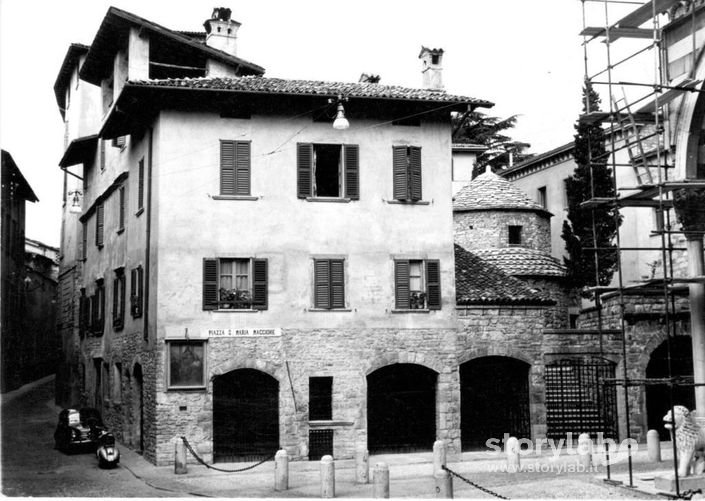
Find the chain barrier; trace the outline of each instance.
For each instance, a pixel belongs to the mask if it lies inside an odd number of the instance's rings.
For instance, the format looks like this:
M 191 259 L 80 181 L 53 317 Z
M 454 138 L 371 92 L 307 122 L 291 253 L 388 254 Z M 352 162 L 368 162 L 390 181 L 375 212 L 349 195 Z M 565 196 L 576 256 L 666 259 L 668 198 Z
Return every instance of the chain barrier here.
M 246 467 L 238 469 L 233 470 L 229 470 L 216 467 L 208 464 L 201 458 L 198 455 L 194 450 L 186 438 L 183 436 L 181 437 L 186 447 L 193 456 L 199 463 L 208 468 L 218 471 L 229 473 L 234 473 L 243 472 L 254 468 L 268 461 L 273 459 L 275 457 L 273 454 L 265 458 L 259 462 L 253 465 Z
M 456 477 L 475 488 L 486 493 L 496 497 L 502 499 L 508 500 L 509 498 L 503 496 L 486 488 L 475 483 L 453 471 L 446 466 L 442 465 L 443 470 L 447 471 L 451 475 Z
M 687 490 L 683 492 L 681 492 L 680 497 L 681 498 L 687 500 L 691 500 L 694 495 L 698 494 L 702 494 L 702 489 L 698 489 L 694 490 Z

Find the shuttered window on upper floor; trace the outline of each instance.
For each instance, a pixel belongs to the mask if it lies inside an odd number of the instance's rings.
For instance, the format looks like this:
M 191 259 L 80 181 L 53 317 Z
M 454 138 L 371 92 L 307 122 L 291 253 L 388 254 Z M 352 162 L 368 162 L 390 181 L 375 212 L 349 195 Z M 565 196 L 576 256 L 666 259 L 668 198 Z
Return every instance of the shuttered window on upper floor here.
M 101 248 L 104 244 L 104 205 L 102 202 L 96 206 L 96 224 L 95 245 Z
M 210 310 L 264 310 L 268 309 L 268 259 L 248 258 L 203 258 L 203 310 Z
M 415 202 L 422 200 L 422 175 L 421 148 L 416 146 L 393 146 L 393 198 L 399 201 Z
M 395 282 L 395 309 L 402 310 L 428 309 L 433 310 L 441 309 L 440 270 L 440 262 L 436 260 L 395 260 L 394 278 Z
M 297 143 L 297 197 L 302 198 L 342 198 L 352 200 L 359 200 L 360 195 L 359 180 L 359 145 Z
M 130 308 L 131 316 L 134 318 L 138 318 L 142 316 L 143 306 L 143 290 L 144 274 L 142 266 L 140 265 L 131 270 Z
M 249 196 L 251 193 L 251 141 L 242 141 L 220 140 L 220 195 L 231 196 Z
M 344 259 L 314 259 L 314 307 L 322 309 L 341 309 L 345 308 L 345 292 L 344 263 Z

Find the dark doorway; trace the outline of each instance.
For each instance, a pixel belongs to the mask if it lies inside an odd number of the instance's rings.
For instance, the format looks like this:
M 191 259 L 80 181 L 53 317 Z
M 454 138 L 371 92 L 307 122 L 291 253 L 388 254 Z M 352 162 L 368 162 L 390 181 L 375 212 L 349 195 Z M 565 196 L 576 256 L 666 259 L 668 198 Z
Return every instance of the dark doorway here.
M 588 359 L 566 359 L 553 362 L 545 366 L 545 376 L 547 423 L 547 438 L 558 440 L 566 438 L 569 432 L 576 442 L 580 434 L 587 433 L 594 439 L 598 438 L 598 432 L 605 438 L 617 439 L 617 417 L 616 386 L 604 382 L 615 377 L 615 364 L 604 359 L 590 358 Z
M 214 462 L 250 461 L 272 455 L 279 449 L 279 384 L 276 379 L 260 371 L 252 369 L 238 369 L 215 378 L 213 384 L 213 426 Z
M 133 437 L 137 437 L 134 441 L 134 445 L 140 453 L 144 450 L 144 402 L 143 379 L 143 372 L 140 364 L 135 364 L 133 371 L 134 388 L 132 397 L 133 401 Z
M 436 388 L 437 372 L 416 364 L 396 364 L 379 369 L 367 376 L 367 401 L 368 447 L 370 453 L 410 452 L 431 450 L 436 437 L 435 415 L 436 411 Z
M 671 403 L 668 385 L 647 385 L 646 390 L 646 401 L 648 428 L 658 430 L 661 440 L 670 440 L 670 433 L 664 428 L 663 418 L 670 409 Z M 670 375 L 675 376 L 693 377 L 692 341 L 690 336 L 677 336 L 670 339 L 671 351 Z M 646 378 L 669 378 L 668 342 L 664 341 L 652 353 L 646 371 Z M 694 388 L 690 386 L 672 386 L 673 405 L 683 405 L 692 411 L 695 406 Z
M 505 433 L 518 438 L 531 438 L 529 399 L 529 364 L 512 358 L 497 356 L 488 356 L 469 361 L 460 366 L 461 403 L 461 441 L 463 450 L 487 449 L 486 441 L 491 438 L 496 438 L 502 441 Z

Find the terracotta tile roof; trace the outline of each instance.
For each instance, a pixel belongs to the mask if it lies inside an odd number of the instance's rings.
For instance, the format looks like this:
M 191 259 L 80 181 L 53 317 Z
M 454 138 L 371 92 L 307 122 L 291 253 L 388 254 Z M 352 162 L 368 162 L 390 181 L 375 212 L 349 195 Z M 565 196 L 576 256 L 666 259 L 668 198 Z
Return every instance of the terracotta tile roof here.
M 453 210 L 457 212 L 462 211 L 504 209 L 537 211 L 549 214 L 541 205 L 531 199 L 522 191 L 507 180 L 488 170 L 474 179 L 460 190 L 454 197 Z
M 130 81 L 129 84 L 137 86 L 166 87 L 193 89 L 222 90 L 256 93 L 299 95 L 313 95 L 332 96 L 343 95 L 350 98 L 367 98 L 438 102 L 439 103 L 466 103 L 478 106 L 493 106 L 491 102 L 470 97 L 450 94 L 443 91 L 359 82 L 353 83 L 285 79 L 256 76 L 246 76 L 229 78 L 192 78 Z
M 564 277 L 566 274 L 566 269 L 557 259 L 543 252 L 532 249 L 517 247 L 508 247 L 510 248 L 492 249 L 477 249 L 473 251 L 484 260 L 502 269 L 504 272 L 514 276 L 537 276 Z
M 546 294 L 530 287 L 523 281 L 509 275 L 497 267 L 471 252 L 456 244 L 455 252 L 456 300 L 458 305 L 486 304 L 505 305 L 549 305 L 555 303 Z

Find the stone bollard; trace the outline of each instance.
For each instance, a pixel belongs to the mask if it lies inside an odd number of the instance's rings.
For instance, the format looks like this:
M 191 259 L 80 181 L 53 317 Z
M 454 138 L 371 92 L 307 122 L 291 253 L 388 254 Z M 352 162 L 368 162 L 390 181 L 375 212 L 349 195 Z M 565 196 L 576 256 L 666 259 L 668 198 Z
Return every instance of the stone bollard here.
M 581 466 L 584 470 L 582 471 L 588 471 L 592 464 L 592 442 L 588 433 L 584 433 L 579 435 L 578 442 L 578 461 Z
M 520 469 L 520 448 L 518 440 L 516 437 L 509 437 L 505 444 L 505 450 L 507 458 L 507 472 L 518 472 Z
M 648 460 L 652 462 L 662 462 L 661 454 L 661 450 L 660 439 L 659 434 L 657 430 L 649 430 L 647 433 L 647 438 Z
M 185 474 L 188 472 L 187 465 L 187 452 L 185 442 L 180 438 L 178 438 L 175 443 L 175 453 L 174 474 Z
M 439 473 L 444 471 L 442 467 L 446 465 L 446 447 L 445 442 L 441 440 L 436 440 L 433 445 L 433 474 L 435 475 Z
M 288 465 L 288 455 L 285 449 L 280 449 L 275 455 L 275 482 L 274 491 L 283 491 L 288 489 L 289 468 Z
M 356 448 L 355 456 L 356 472 L 356 482 L 361 484 L 365 484 L 369 483 L 369 453 L 364 445 L 361 445 Z
M 453 489 L 452 478 L 449 472 L 445 470 L 441 470 L 440 472 L 434 474 L 435 488 L 436 494 L 436 498 L 453 498 Z
M 321 483 L 321 498 L 335 498 L 335 469 L 333 459 L 333 457 L 329 455 L 324 455 L 320 461 Z
M 389 469 L 387 464 L 383 462 L 380 462 L 375 464 L 373 471 L 373 498 L 390 498 L 389 475 Z

